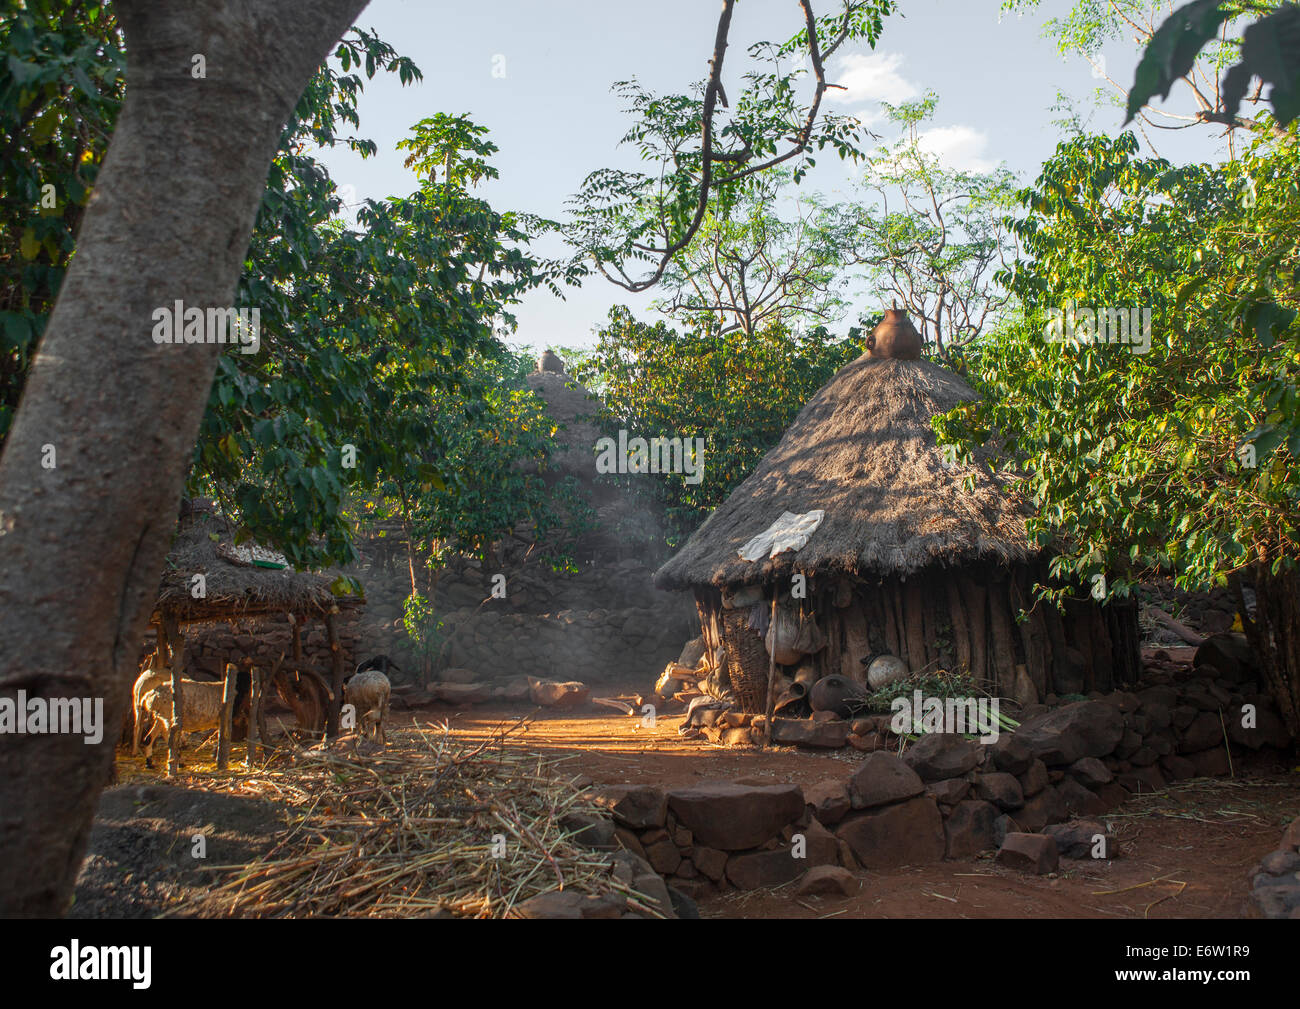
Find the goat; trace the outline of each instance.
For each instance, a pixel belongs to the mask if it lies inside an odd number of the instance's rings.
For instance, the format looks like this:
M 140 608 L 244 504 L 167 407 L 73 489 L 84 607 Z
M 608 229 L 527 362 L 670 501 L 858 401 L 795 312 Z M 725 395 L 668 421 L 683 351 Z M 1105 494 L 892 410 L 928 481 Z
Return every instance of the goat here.
M 145 694 L 159 686 L 170 683 L 171 674 L 169 669 L 158 669 L 150 665 L 141 672 L 132 688 L 132 713 L 134 723 L 131 754 L 135 756 L 139 751 L 143 724 L 148 717 L 142 706 Z
M 224 682 L 182 679 L 182 728 L 183 732 L 210 731 L 219 728 L 223 704 Z M 145 745 L 146 767 L 152 767 L 152 750 L 161 733 L 170 745 L 170 732 L 173 722 L 173 699 L 169 673 L 166 682 L 156 686 L 144 693 L 141 704 L 150 728 L 150 735 Z
M 376 669 L 369 669 L 349 677 L 344 688 L 345 702 L 352 704 L 358 716 L 357 723 L 358 730 L 385 745 L 386 741 L 384 722 L 388 715 L 391 687 L 388 677 Z

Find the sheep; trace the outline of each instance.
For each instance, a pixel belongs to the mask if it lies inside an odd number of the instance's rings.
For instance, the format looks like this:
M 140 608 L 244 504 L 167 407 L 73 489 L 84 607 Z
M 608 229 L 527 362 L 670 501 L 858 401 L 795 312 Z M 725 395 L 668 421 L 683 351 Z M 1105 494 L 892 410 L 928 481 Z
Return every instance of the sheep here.
M 222 713 L 224 686 L 222 681 L 205 681 L 182 679 L 182 728 L 184 732 L 211 731 L 219 727 Z M 141 704 L 146 716 L 145 720 L 151 727 L 150 737 L 145 745 L 146 767 L 152 767 L 152 749 L 161 734 L 170 744 L 170 731 L 173 721 L 173 701 L 169 672 L 166 681 L 144 693 Z
M 349 676 L 344 686 L 344 697 L 346 702 L 352 704 L 358 716 L 357 728 L 386 746 L 384 722 L 388 715 L 391 687 L 388 677 L 375 668 Z

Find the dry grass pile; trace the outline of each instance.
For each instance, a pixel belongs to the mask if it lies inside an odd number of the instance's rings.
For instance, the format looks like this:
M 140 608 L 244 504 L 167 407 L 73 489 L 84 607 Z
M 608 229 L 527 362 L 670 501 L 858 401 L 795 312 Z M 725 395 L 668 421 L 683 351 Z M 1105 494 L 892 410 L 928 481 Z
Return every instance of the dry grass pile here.
M 305 916 L 378 917 L 448 914 L 460 917 L 508 917 L 517 904 L 537 894 L 559 888 L 586 894 L 621 893 L 629 898 L 629 909 L 654 914 L 643 899 L 610 875 L 608 854 L 586 848 L 576 841 L 574 817 L 599 812 L 551 760 L 511 751 L 503 745 L 522 720 L 473 746 L 458 740 L 445 728 L 403 735 L 400 747 L 362 756 L 343 746 L 276 751 L 266 768 L 241 782 L 240 792 L 257 790 L 301 809 L 301 817 L 266 855 L 245 866 L 222 867 L 233 876 L 211 893 L 201 913 L 214 916 L 301 917 Z M 497 857 L 501 837 L 505 842 L 505 853 Z

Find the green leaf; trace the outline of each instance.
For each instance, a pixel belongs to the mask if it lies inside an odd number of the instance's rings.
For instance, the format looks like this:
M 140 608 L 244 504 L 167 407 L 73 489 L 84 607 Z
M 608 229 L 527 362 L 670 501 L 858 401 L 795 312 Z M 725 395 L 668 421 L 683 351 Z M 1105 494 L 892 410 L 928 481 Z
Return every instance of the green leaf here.
M 1136 71 L 1134 84 L 1129 94 L 1124 125 L 1132 121 L 1140 110 L 1156 95 L 1166 99 L 1174 84 L 1189 72 L 1201 48 L 1218 35 L 1219 27 L 1232 13 L 1218 0 L 1193 0 L 1170 15 L 1151 37 Z

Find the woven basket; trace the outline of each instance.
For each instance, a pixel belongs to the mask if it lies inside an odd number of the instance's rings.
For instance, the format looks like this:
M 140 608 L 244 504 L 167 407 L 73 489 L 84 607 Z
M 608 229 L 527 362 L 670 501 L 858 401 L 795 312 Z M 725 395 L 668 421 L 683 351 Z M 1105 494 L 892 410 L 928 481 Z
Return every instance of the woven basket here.
M 722 610 L 722 636 L 727 658 L 729 677 L 739 710 L 748 713 L 763 713 L 766 709 L 769 668 L 769 656 L 762 640 L 747 626 L 749 609 Z

